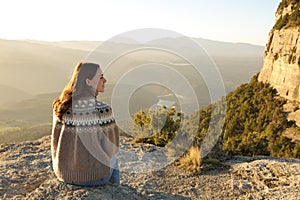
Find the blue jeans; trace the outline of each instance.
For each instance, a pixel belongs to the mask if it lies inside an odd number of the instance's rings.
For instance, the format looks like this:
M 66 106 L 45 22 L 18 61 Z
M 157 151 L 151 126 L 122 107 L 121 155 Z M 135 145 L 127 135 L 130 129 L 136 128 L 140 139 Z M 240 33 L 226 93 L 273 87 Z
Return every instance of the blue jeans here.
M 113 183 L 120 184 L 120 173 L 119 169 L 118 160 L 116 157 L 113 157 L 111 160 L 111 165 L 113 169 L 112 170 L 108 175 L 100 179 L 86 182 L 79 182 L 69 181 L 65 181 L 65 183 L 82 186 L 95 186 L 102 185 L 108 183 Z

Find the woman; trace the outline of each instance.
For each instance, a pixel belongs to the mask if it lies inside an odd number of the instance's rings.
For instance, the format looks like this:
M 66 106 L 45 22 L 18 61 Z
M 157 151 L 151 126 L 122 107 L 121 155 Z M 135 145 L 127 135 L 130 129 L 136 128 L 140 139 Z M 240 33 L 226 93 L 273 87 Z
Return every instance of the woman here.
M 96 99 L 99 92 L 104 92 L 106 80 L 103 76 L 102 70 L 98 64 L 90 63 L 80 63 L 76 66 L 71 79 L 58 98 L 53 103 L 53 123 L 51 143 L 52 158 L 54 171 L 59 180 L 72 184 L 86 186 L 92 186 L 104 184 L 110 182 L 120 184 L 120 179 L 118 161 L 115 156 L 119 148 L 119 130 L 112 115 L 112 111 L 110 106 Z

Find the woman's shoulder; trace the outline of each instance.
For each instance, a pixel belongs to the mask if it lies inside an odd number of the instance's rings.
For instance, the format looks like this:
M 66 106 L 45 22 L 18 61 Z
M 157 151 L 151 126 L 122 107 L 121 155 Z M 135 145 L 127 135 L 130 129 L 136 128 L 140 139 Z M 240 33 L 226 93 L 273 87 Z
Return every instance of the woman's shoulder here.
M 111 110 L 111 106 L 107 103 L 106 102 L 100 101 L 96 99 L 95 102 L 95 108 L 98 109 L 107 109 Z
M 80 99 L 77 99 L 72 101 L 72 106 L 69 108 L 73 110 L 79 109 L 83 109 L 94 108 L 110 107 L 111 106 L 107 103 L 94 98 L 84 98 Z
M 69 110 L 67 110 L 63 116 L 63 122 L 64 122 L 68 125 L 77 125 L 81 126 L 92 125 L 100 124 L 100 125 L 109 123 L 110 122 L 114 121 L 113 117 L 112 116 L 112 111 L 110 105 L 104 102 L 100 101 L 96 99 L 81 99 L 72 102 L 72 108 L 71 106 Z

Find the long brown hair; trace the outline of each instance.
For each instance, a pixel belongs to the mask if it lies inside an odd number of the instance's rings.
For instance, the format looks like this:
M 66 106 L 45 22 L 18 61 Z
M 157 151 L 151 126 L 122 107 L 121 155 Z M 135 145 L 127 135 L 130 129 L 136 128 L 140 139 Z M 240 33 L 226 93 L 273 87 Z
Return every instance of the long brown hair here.
M 77 98 L 88 96 L 95 96 L 95 89 L 94 89 L 90 86 L 86 84 L 86 79 L 90 79 L 91 80 L 95 75 L 100 66 L 98 64 L 92 63 L 88 63 L 80 62 L 75 68 L 71 78 L 59 97 L 55 99 L 52 105 L 53 111 L 54 111 L 56 116 L 60 119 L 62 119 L 63 114 L 71 107 L 72 103 L 72 98 L 76 99 Z

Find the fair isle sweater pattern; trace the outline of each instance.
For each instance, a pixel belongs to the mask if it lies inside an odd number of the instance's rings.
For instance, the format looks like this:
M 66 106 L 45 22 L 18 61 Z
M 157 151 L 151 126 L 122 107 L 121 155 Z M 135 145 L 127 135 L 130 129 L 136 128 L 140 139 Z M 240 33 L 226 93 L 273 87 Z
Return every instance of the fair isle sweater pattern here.
M 85 126 L 98 125 L 102 126 L 107 125 L 115 121 L 112 114 L 112 110 L 110 106 L 109 105 L 94 98 L 89 99 L 77 100 L 72 103 L 72 107 L 68 110 L 67 110 L 63 116 L 62 120 L 66 125 L 71 126 Z

